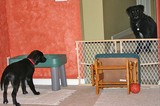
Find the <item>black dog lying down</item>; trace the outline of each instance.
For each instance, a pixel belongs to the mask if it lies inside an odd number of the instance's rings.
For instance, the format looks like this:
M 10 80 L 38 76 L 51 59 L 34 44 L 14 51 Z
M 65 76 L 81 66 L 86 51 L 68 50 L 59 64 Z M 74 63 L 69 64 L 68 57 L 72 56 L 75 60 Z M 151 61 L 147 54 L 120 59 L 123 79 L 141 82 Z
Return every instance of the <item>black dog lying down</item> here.
M 42 63 L 43 63 L 47 60 L 46 59 L 41 51 L 35 50 L 33 51 L 29 54 L 27 58 L 24 59 L 17 62 L 13 63 L 6 67 L 2 75 L 1 80 L 1 89 L 3 90 L 4 87 L 3 98 L 3 103 L 6 104 L 8 103 L 7 95 L 7 91 L 8 87 L 10 81 L 12 86 L 13 86 L 13 90 L 11 95 L 12 95 L 13 104 L 17 106 L 20 106 L 20 103 L 17 102 L 16 97 L 20 83 L 21 83 L 22 90 L 23 94 L 27 94 L 28 92 L 26 90 L 25 80 L 27 80 L 27 82 L 30 88 L 35 95 L 39 95 L 40 93 L 35 90 L 35 86 L 34 86 L 32 77 L 34 72 L 34 65 L 36 65 L 41 62 Z
M 155 22 L 151 17 L 146 15 L 145 13 L 144 15 L 144 6 L 142 5 L 135 5 L 137 6 L 132 6 L 126 9 L 126 11 L 128 15 L 130 18 L 130 24 L 131 28 L 137 39 L 144 38 L 157 38 L 157 26 Z M 136 53 L 138 53 L 142 51 L 143 48 L 146 51 L 150 51 L 150 48 L 151 42 L 147 42 L 145 46 L 144 46 L 139 43 L 137 49 L 136 48 Z

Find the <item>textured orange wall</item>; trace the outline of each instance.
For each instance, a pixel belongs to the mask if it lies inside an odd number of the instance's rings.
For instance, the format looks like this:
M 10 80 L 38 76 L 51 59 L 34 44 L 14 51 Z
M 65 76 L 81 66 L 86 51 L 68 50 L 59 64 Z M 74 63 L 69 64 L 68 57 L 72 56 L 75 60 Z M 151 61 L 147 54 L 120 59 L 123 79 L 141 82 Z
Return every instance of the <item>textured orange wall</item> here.
M 44 53 L 49 54 L 60 54 L 65 53 L 67 56 L 66 72 L 68 78 L 77 78 L 77 64 L 76 60 L 75 41 L 77 40 L 81 40 L 81 36 L 80 15 L 80 0 L 69 0 L 66 2 L 55 2 L 55 0 L 7 0 L 6 5 L 9 30 L 10 48 L 10 52 L 11 56 L 15 56 L 23 54 L 27 54 L 31 51 L 35 49 L 38 49 L 43 51 Z M 38 69 L 35 73 L 34 77 L 42 78 L 40 77 L 46 78 L 50 77 L 50 73 L 49 69 Z
M 7 23 L 6 10 L 5 5 L 6 7 L 6 0 L 1 0 L 0 3 L 0 78 L 3 71 L 7 64 L 5 63 L 7 63 L 6 58 L 10 55 L 9 50 L 9 41 L 8 28 Z
M 157 27 L 158 29 L 157 28 L 158 38 L 160 38 L 160 0 L 156 0 L 156 6 L 157 20 Z M 159 61 L 160 59 L 160 43 L 159 41 L 158 52 L 159 50 L 159 56 L 158 54 L 159 57 Z M 160 70 L 159 71 L 159 81 L 160 79 Z M 160 65 L 159 64 L 159 69 L 160 69 Z

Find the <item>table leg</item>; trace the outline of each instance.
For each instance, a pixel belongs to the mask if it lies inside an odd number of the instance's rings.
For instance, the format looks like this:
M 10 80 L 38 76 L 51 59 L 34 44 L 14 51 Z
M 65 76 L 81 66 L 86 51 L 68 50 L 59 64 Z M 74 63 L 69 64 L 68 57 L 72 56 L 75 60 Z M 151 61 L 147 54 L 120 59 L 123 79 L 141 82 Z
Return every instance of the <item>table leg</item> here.
M 61 67 L 60 65 L 60 71 L 61 81 L 61 85 L 65 87 L 67 86 L 66 76 L 65 67 L 63 64 Z
M 54 67 L 52 68 L 51 69 L 51 75 L 52 79 L 51 77 L 52 85 L 52 90 L 56 91 L 59 90 L 60 90 L 60 86 L 59 77 L 59 67 Z

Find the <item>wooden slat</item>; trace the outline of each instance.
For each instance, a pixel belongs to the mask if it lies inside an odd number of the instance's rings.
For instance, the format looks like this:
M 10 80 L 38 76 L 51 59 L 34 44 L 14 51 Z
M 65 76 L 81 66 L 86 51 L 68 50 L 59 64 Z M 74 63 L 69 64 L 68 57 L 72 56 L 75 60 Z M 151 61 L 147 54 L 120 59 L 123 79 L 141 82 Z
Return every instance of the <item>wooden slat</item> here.
M 127 82 L 101 82 L 98 84 L 104 84 L 113 85 L 111 84 L 116 85 L 127 85 Z
M 106 70 L 113 70 L 122 69 L 126 69 L 126 65 L 124 66 L 125 65 L 121 65 L 117 66 L 98 66 L 97 69 Z
M 99 88 L 126 88 L 128 86 L 126 85 L 117 85 L 119 86 L 115 85 L 99 85 Z

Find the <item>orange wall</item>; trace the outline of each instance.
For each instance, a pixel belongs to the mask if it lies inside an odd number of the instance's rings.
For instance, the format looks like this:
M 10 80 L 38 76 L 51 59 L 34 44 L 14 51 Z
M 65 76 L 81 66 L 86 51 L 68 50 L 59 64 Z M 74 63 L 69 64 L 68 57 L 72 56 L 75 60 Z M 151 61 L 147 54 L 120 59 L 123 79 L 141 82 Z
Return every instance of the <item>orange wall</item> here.
M 0 3 L 0 78 L 3 71 L 4 67 L 5 68 L 7 64 L 5 63 L 7 63 L 6 58 L 10 55 L 9 50 L 9 40 L 8 27 L 7 23 L 6 10 L 5 5 L 6 7 L 6 0 L 1 0 Z
M 156 5 L 157 19 L 157 27 L 158 29 L 157 28 L 158 38 L 160 38 L 160 0 L 156 0 Z M 159 51 L 159 61 L 160 59 L 160 41 L 159 43 L 158 49 Z M 159 80 L 160 78 L 160 70 L 159 71 Z M 160 65 L 159 68 L 160 69 Z
M 6 0 L 7 19 L 8 23 L 9 30 L 10 48 L 10 56 L 15 56 L 23 54 L 27 54 L 31 51 L 35 49 L 38 49 L 42 51 L 47 54 L 66 54 L 67 56 L 66 72 L 68 78 L 77 78 L 77 63 L 76 59 L 75 42 L 77 40 L 81 40 L 81 36 L 80 15 L 80 0 L 69 0 L 66 2 L 55 2 L 55 0 Z M 36 69 L 36 71 L 34 77 L 39 78 L 46 78 L 50 77 L 50 70 L 48 69 Z
M 156 6 L 157 18 L 157 24 L 158 30 L 157 28 L 158 34 L 159 39 L 160 37 L 160 0 L 156 0 Z

